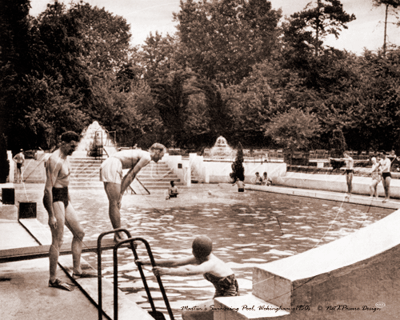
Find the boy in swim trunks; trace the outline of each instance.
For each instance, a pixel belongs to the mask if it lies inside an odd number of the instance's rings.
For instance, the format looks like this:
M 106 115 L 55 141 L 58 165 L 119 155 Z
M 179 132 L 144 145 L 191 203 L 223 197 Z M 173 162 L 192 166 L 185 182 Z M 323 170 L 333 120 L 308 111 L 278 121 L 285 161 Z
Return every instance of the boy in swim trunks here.
M 344 158 L 329 158 L 337 161 L 344 161 L 346 164 L 346 179 L 348 191 L 348 196 L 351 194 L 352 190 L 352 182 L 354 170 L 354 161 L 352 157 L 350 157 L 349 153 L 345 151 L 343 154 L 344 156 Z
M 20 149 L 20 152 L 13 157 L 13 161 L 16 163 L 17 167 L 17 175 L 16 182 L 18 183 L 22 183 L 22 166 L 24 165 L 25 157 L 23 151 L 23 149 Z
M 392 161 L 388 158 L 389 153 L 385 152 L 380 162 L 382 173 L 382 181 L 384 188 L 385 193 L 385 197 L 383 201 L 384 203 L 388 201 L 390 197 L 390 193 L 391 173 L 391 165 Z M 397 160 L 397 157 L 393 158 Z
M 85 234 L 83 229 L 71 204 L 68 190 L 70 171 L 70 164 L 68 158 L 74 151 L 79 141 L 79 135 L 74 132 L 70 131 L 61 134 L 61 144 L 60 148 L 53 152 L 47 160 L 45 164 L 46 172 L 46 179 L 43 202 L 46 209 L 49 215 L 48 222 L 52 236 L 52 243 L 49 250 L 50 272 L 49 286 L 69 291 L 73 291 L 73 286 L 56 278 L 56 274 L 59 254 L 61 246 L 63 242 L 64 228 L 64 223 L 73 234 L 72 246 L 73 266 L 73 273 L 74 277 L 97 277 L 97 274 L 82 271 L 80 261 L 82 249 L 83 238 Z
M 114 154 L 102 163 L 100 170 L 100 179 L 104 184 L 104 188 L 109 201 L 109 215 L 113 228 L 116 229 L 121 227 L 120 209 L 122 197 L 125 191 L 132 182 L 140 170 L 152 161 L 157 162 L 164 156 L 165 148 L 162 144 L 156 143 L 150 147 L 149 151 L 146 151 L 138 149 L 122 150 Z M 119 241 L 124 239 L 125 233 L 115 234 L 115 240 Z M 123 175 L 123 169 L 130 169 L 124 177 Z
M 239 290 L 238 283 L 232 270 L 228 265 L 218 258 L 212 253 L 212 243 L 211 239 L 203 235 L 195 238 L 192 244 L 192 250 L 193 256 L 187 258 L 175 259 L 161 259 L 156 261 L 157 266 L 152 269 L 156 276 L 167 275 L 176 275 L 180 276 L 191 275 L 198 275 L 202 274 L 206 280 L 210 281 L 215 286 L 215 293 L 213 298 L 225 296 L 239 296 Z M 200 311 L 183 311 L 182 316 L 183 320 L 193 320 L 197 319 L 206 320 L 213 320 L 213 312 L 210 307 L 214 305 L 214 298 L 203 303 L 197 308 L 193 308 L 193 310 L 203 309 Z M 136 260 L 137 264 L 147 265 L 151 264 L 149 260 Z
M 174 184 L 174 181 L 170 181 L 170 187 L 168 189 L 168 196 L 165 198 L 168 200 L 171 198 L 177 198 L 177 197 L 179 193 L 177 188 Z

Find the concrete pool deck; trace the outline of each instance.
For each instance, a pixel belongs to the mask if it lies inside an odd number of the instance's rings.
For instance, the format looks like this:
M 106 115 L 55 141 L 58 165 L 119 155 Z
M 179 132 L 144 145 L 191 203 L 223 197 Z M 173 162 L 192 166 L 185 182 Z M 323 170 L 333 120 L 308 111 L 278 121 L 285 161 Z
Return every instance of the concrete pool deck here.
M 0 303 L 7 308 L 0 308 L 0 319 L 14 320 L 31 319 L 86 319 L 99 319 L 97 305 L 97 278 L 73 280 L 72 275 L 72 255 L 59 256 L 59 265 L 56 276 L 61 280 L 75 285 L 75 290 L 69 292 L 48 287 L 49 269 L 49 262 L 48 258 L 33 259 L 0 263 Z M 51 239 L 50 232 L 47 225 L 43 225 L 36 219 L 18 219 L 18 205 L 6 205 L 0 204 L 0 251 L 9 249 L 26 248 L 49 244 Z M 133 313 L 144 320 L 152 320 L 146 311 L 135 305 L 135 297 L 131 294 L 128 300 L 123 292 L 119 292 L 119 319 L 130 319 Z M 103 279 L 103 309 L 106 314 L 101 318 L 110 320 L 113 316 L 113 287 L 111 282 Z M 40 199 L 43 188 L 43 184 L 34 186 L 28 186 L 29 191 L 38 190 L 36 202 Z M 82 257 L 81 262 L 83 269 L 91 268 Z M 20 186 L 16 186 L 16 192 L 21 191 Z M 12 188 L 8 184 L 6 188 Z M 34 225 L 30 228 L 26 226 Z
M 34 260 L 10 262 L 0 264 L 0 303 L 2 306 L 0 309 L 0 319 L 14 320 L 31 319 L 98 319 L 97 308 L 85 297 L 84 293 L 79 290 L 75 290 L 71 292 L 50 288 L 48 287 L 49 265 L 48 257 Z M 2 205 L 0 208 L 0 250 L 25 247 L 39 245 L 18 222 L 16 219 L 17 210 L 15 206 L 7 205 Z M 70 282 L 67 276 L 62 270 L 58 270 L 58 276 L 62 281 Z
M 48 275 L 48 258 L 16 262 L 0 263 L 0 301 L 8 308 L 1 308 L 0 318 L 16 320 L 29 318 L 36 319 L 98 319 L 97 309 L 81 290 L 77 289 L 72 292 L 58 290 L 47 287 Z M 273 186 L 269 187 L 263 186 L 247 185 L 245 189 L 249 190 L 278 193 L 337 201 L 345 201 L 351 203 L 369 206 L 376 206 L 391 209 L 400 209 L 400 201 L 395 199 L 383 203 L 382 198 L 371 200 L 368 196 L 358 195 L 353 195 L 347 200 L 342 192 L 325 191 L 281 186 Z M 17 221 L 18 209 L 16 205 L 0 205 L 0 250 L 37 245 L 28 233 L 21 226 Z M 31 194 L 36 194 L 33 200 L 38 202 L 38 210 L 44 210 L 40 204 L 44 186 L 43 184 L 25 185 Z M 6 188 L 14 187 L 16 191 L 16 200 L 23 200 L 17 195 L 24 192 L 24 185 L 2 185 Z M 63 280 L 70 281 L 65 272 L 59 269 L 58 273 Z M 400 181 L 392 180 L 392 186 L 400 186 Z M 344 176 L 340 176 L 340 181 L 344 180 Z M 334 180 L 338 177 L 329 176 Z M 201 186 L 207 189 L 207 184 Z M 70 255 L 66 257 L 71 261 Z

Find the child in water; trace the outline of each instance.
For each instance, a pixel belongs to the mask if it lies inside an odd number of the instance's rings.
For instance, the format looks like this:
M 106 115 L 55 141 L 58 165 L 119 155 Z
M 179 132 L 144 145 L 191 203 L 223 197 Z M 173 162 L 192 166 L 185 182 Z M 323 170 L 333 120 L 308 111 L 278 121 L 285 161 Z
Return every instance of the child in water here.
M 170 181 L 170 186 L 168 190 L 168 194 L 166 198 L 166 200 L 168 200 L 173 197 L 175 197 L 176 198 L 179 193 L 177 188 L 174 184 L 174 181 Z
M 215 287 L 215 292 L 214 297 L 231 296 L 238 296 L 238 283 L 233 272 L 230 267 L 212 253 L 212 240 L 206 236 L 197 236 L 192 243 L 192 250 L 193 256 L 187 258 L 175 259 L 161 259 L 156 261 L 157 266 L 153 268 L 154 275 L 171 275 L 186 276 L 202 274 L 206 280 L 210 281 Z M 182 316 L 183 320 L 191 320 L 200 319 L 204 320 L 213 319 L 213 311 L 209 308 L 214 304 L 214 300 L 210 299 L 197 308 L 192 308 L 196 311 L 183 311 Z M 136 260 L 136 264 L 140 263 L 143 265 L 151 265 L 150 261 Z M 199 311 L 195 310 L 201 308 Z
M 238 192 L 244 192 L 244 188 L 245 186 L 244 181 L 241 180 L 237 178 L 235 182 L 232 184 L 234 185 L 236 184 L 238 188 Z

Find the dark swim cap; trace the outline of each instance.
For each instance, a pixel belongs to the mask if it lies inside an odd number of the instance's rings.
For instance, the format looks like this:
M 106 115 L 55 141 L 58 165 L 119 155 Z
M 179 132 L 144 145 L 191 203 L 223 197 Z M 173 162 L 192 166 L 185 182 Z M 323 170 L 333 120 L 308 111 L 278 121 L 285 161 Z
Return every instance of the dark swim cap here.
M 206 236 L 199 236 L 194 239 L 192 246 L 193 252 L 193 253 L 196 258 L 204 258 L 208 256 L 212 251 L 212 243 L 211 239 Z

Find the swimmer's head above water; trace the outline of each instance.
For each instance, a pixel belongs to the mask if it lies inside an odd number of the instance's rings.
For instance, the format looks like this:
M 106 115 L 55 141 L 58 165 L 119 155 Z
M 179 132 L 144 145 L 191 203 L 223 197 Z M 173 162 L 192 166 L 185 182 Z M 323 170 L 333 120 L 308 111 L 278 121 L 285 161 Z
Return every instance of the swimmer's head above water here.
M 212 241 L 209 237 L 202 235 L 204 236 L 199 236 L 195 238 L 192 244 L 192 250 L 193 254 L 196 258 L 201 260 L 204 259 L 210 255 L 212 251 Z

